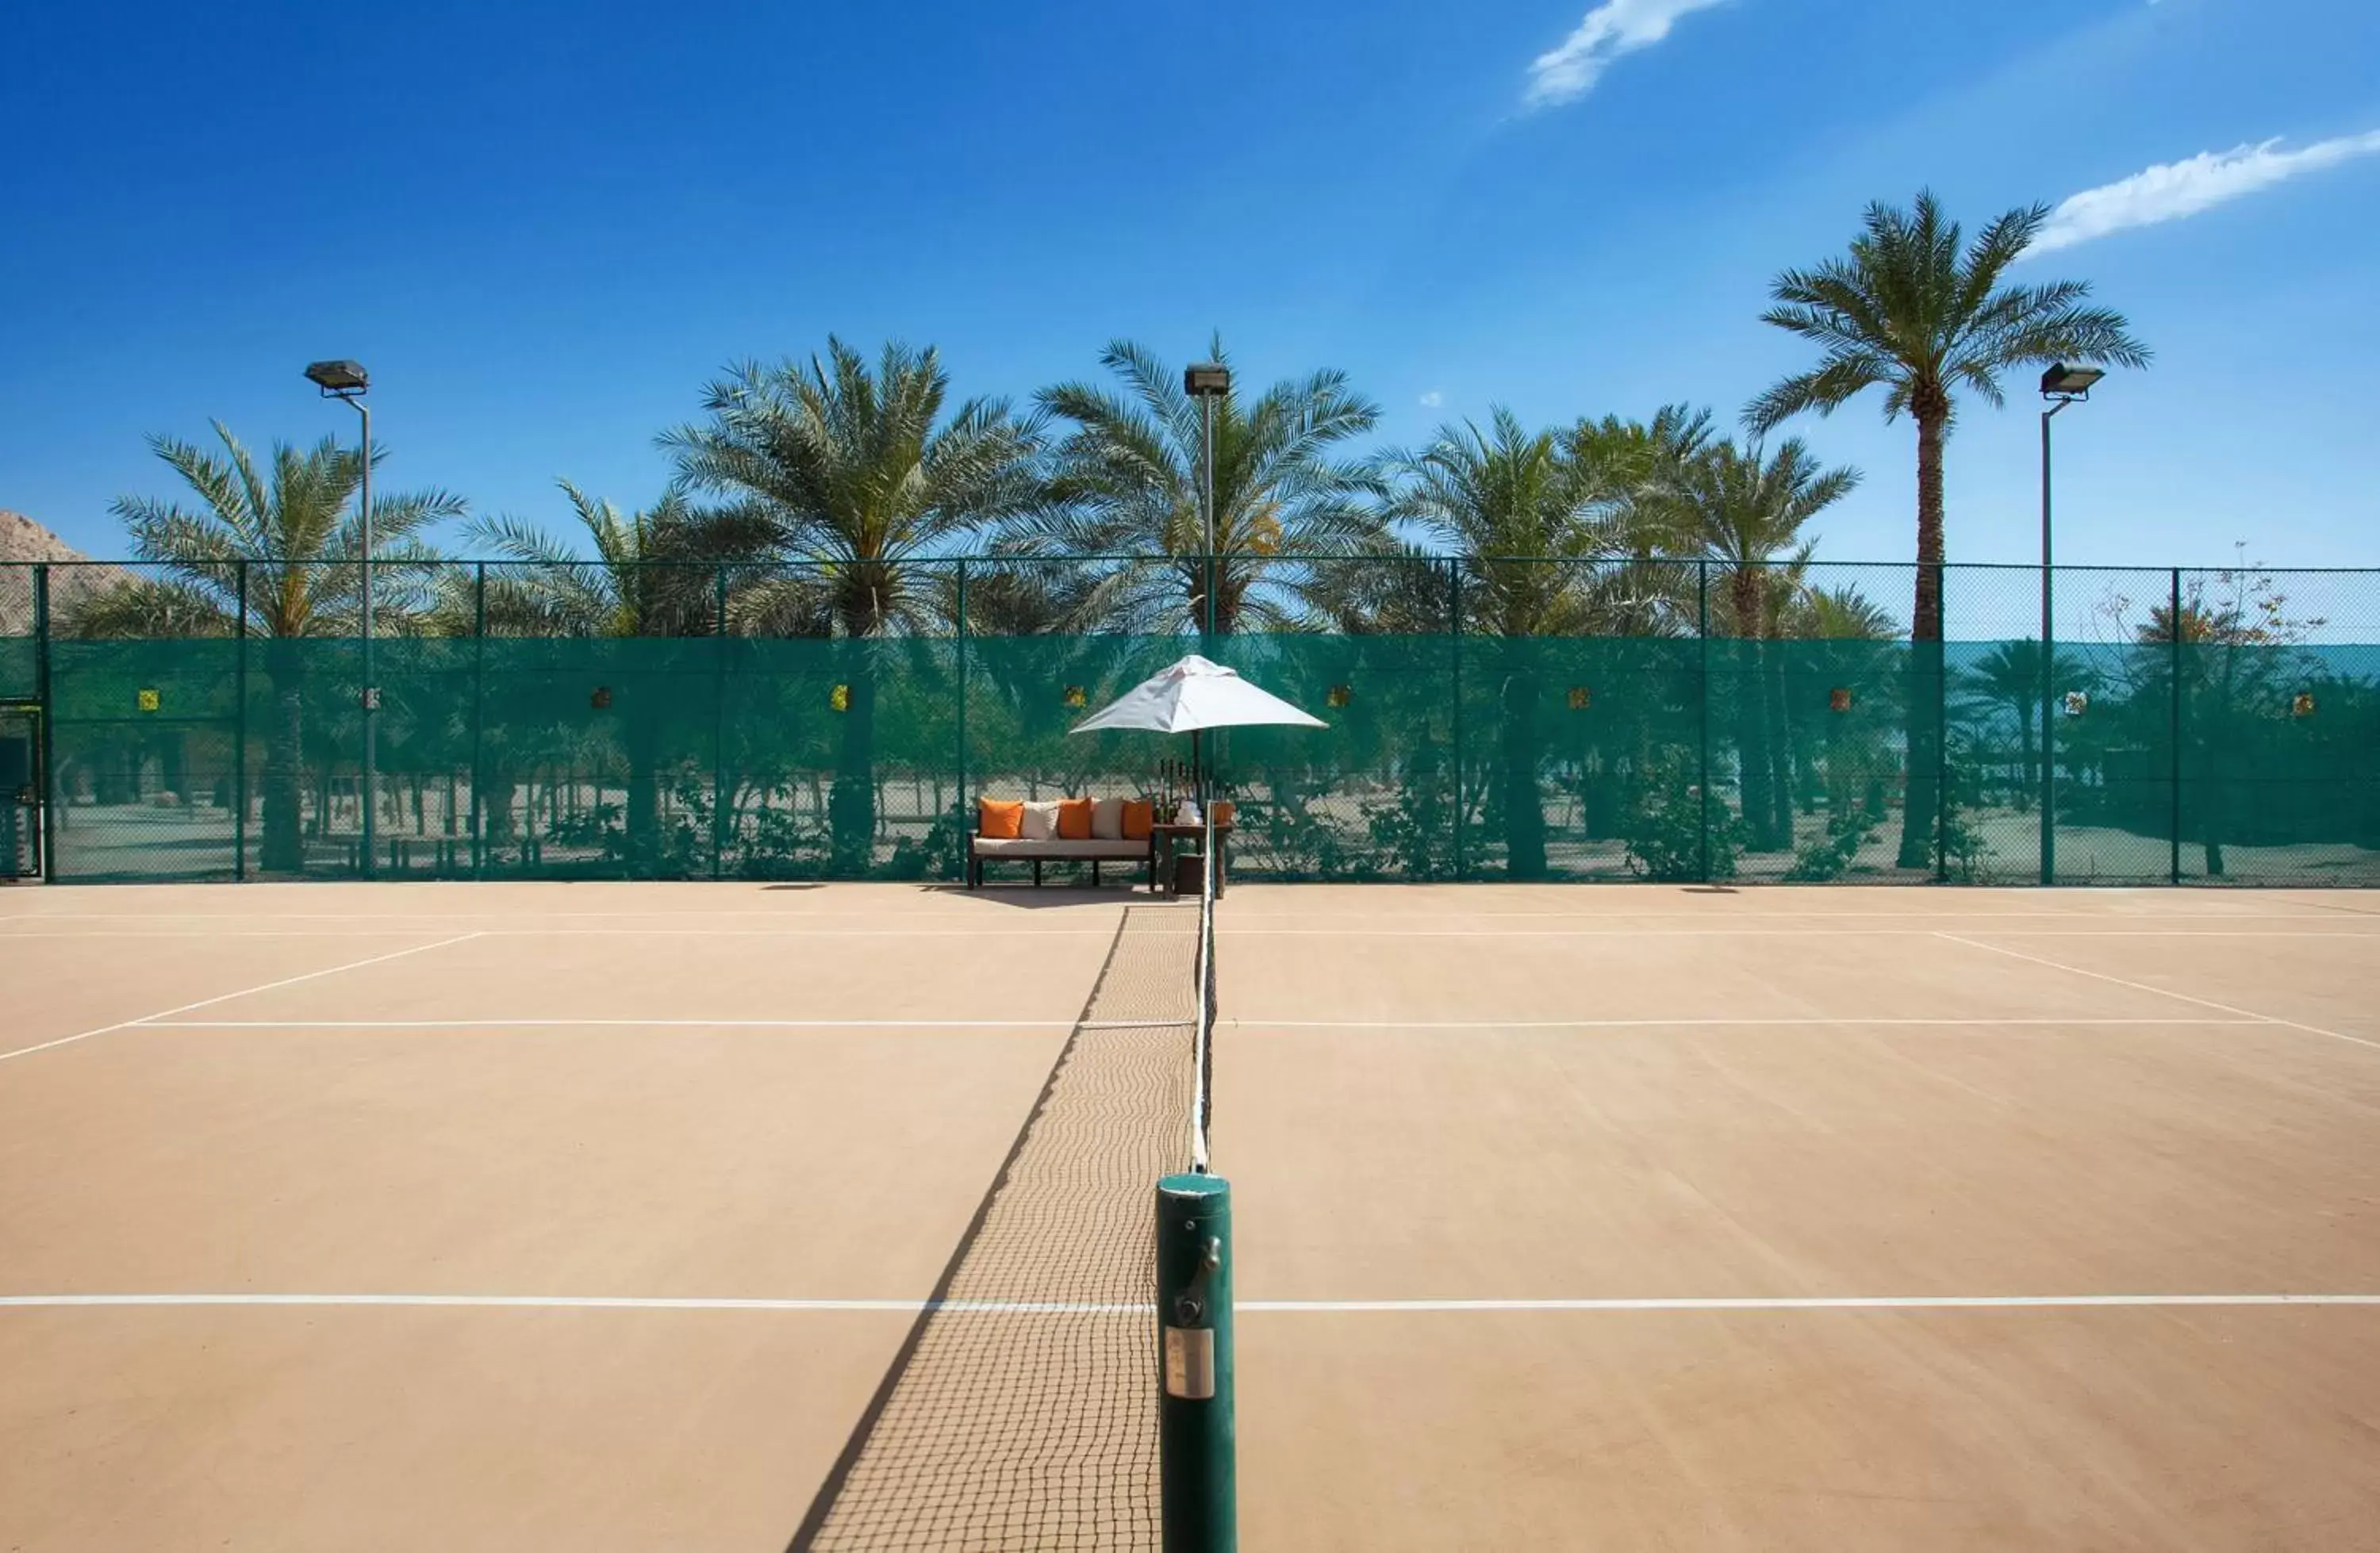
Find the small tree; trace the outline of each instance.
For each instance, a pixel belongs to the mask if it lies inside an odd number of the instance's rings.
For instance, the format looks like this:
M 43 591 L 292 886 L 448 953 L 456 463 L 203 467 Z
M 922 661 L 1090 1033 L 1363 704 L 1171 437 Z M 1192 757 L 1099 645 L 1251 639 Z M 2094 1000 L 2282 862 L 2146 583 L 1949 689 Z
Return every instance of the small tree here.
M 359 454 L 327 438 L 305 450 L 276 442 L 264 469 L 224 425 L 213 422 L 221 455 L 177 439 L 152 435 L 148 445 L 200 498 L 197 506 L 147 497 L 120 497 L 110 509 L 125 525 L 136 557 L 160 565 L 163 576 L 133 581 L 91 601 L 79 625 L 88 634 L 118 636 L 228 635 L 244 613 L 249 632 L 267 638 L 264 661 L 275 705 L 263 771 L 261 863 L 265 871 L 298 871 L 304 864 L 301 820 L 304 661 L 295 644 L 302 638 L 349 636 L 358 627 L 362 574 L 360 514 L 351 508 L 363 471 Z M 431 525 L 466 513 L 461 497 L 434 490 L 373 499 L 375 565 L 402 576 L 433 557 L 419 537 Z M 374 446 L 374 467 L 386 457 L 385 445 Z

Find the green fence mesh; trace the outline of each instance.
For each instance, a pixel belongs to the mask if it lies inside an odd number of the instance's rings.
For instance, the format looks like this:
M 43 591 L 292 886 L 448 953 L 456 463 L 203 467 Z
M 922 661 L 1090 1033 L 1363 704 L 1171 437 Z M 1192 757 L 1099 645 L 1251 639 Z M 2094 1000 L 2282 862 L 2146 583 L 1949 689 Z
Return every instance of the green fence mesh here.
M 2380 643 L 2355 639 L 2380 594 L 2380 574 L 2060 570 L 2045 673 L 2037 569 L 1945 568 L 1941 641 L 1912 639 L 1910 567 L 1772 568 L 1743 583 L 1715 562 L 1614 571 L 1601 632 L 1500 635 L 1477 598 L 1513 576 L 1435 560 L 1409 564 L 1353 618 L 1322 563 L 1280 571 L 1269 626 L 1209 638 L 1203 649 L 1329 722 L 1327 730 L 1233 729 L 1209 745 L 1211 765 L 1240 807 L 1233 864 L 1244 877 L 1313 880 L 1616 880 L 1816 881 L 2380 883 Z M 391 584 L 392 597 L 465 599 L 473 609 L 390 611 L 397 632 L 374 642 L 376 812 L 366 826 L 364 646 L 351 635 L 273 637 L 226 613 L 218 634 L 152 639 L 79 634 L 71 613 L 38 634 L 28 612 L 0 623 L 0 698 L 45 699 L 51 875 L 61 880 L 381 877 L 959 880 L 976 797 L 1160 791 L 1188 745 L 1150 734 L 1068 734 L 1087 710 L 1203 644 L 1180 633 L 1017 631 L 994 564 L 976 563 L 976 613 L 958 587 L 884 637 L 764 635 L 733 575 L 690 582 L 678 635 L 578 636 L 490 619 L 478 575 Z

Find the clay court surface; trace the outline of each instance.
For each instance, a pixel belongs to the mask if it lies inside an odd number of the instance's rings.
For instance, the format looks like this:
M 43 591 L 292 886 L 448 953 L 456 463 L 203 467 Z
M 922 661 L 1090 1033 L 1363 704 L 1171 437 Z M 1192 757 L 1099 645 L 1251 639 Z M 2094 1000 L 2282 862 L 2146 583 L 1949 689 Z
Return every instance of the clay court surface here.
M 1241 886 L 1220 904 L 1215 1150 L 1235 1195 L 1242 1545 L 1251 1548 L 2351 1548 L 2380 1544 L 2380 906 L 2362 893 Z M 1087 1253 L 1073 1190 L 1146 1203 L 1144 1159 L 1091 1159 L 1113 1118 L 1051 1077 L 1067 1044 L 1187 1014 L 1195 910 L 1112 891 L 413 884 L 10 890 L 0 906 L 0 1549 L 718 1549 L 905 1545 L 860 1523 L 903 1511 L 901 1460 L 854 1454 L 855 1430 L 930 1439 L 937 1398 L 915 1376 L 968 1348 L 917 1340 L 921 1301 L 965 1301 L 988 1363 L 1050 1320 L 1109 1321 L 1135 1353 L 1148 1317 L 1068 1295 L 1052 1313 L 996 1292 Z M 1014 1533 L 974 1490 L 943 1514 L 942 1546 L 1131 1546 L 1147 1529 L 1084 1512 L 1069 1540 Z M 1062 1345 L 1033 1378 L 1100 1432 L 1132 1427 L 1153 1397 L 1068 1373 Z M 1143 1044 L 1109 1072 L 1171 1116 L 1184 1088 Z M 1057 1210 L 985 1207 L 1004 1165 L 1044 1173 Z

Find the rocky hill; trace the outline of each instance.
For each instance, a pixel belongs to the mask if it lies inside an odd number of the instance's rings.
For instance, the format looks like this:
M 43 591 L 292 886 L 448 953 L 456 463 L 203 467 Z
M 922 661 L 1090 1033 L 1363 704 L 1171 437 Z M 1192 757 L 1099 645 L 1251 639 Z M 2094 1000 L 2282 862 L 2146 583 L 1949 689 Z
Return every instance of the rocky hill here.
M 88 558 L 42 525 L 20 514 L 0 510 L 0 635 L 24 635 L 31 632 L 32 584 L 30 567 L 4 564 L 86 562 Z M 51 601 L 54 613 L 62 611 L 91 596 L 131 580 L 131 574 L 114 565 L 81 565 L 61 568 L 52 573 Z

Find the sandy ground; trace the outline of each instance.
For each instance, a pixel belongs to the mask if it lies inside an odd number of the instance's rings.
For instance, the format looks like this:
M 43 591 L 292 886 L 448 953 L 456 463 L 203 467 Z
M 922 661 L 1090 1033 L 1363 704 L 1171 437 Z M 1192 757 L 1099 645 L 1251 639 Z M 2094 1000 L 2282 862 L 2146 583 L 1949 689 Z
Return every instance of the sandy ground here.
M 2380 1509 L 2380 906 L 2355 893 L 1242 886 L 1222 904 L 1216 1145 L 1236 1201 L 1243 1544 L 1252 1548 L 2368 1548 Z M 783 1548 L 802 1522 L 992 1186 L 1117 950 L 1127 892 L 714 886 L 398 884 L 6 890 L 0 904 L 0 1548 Z

